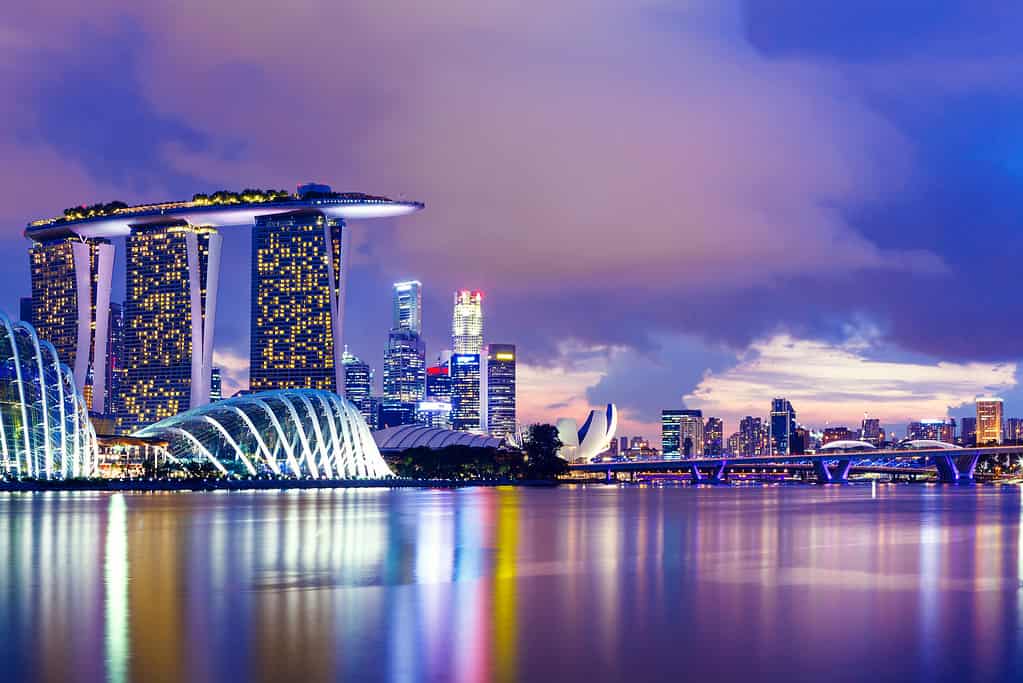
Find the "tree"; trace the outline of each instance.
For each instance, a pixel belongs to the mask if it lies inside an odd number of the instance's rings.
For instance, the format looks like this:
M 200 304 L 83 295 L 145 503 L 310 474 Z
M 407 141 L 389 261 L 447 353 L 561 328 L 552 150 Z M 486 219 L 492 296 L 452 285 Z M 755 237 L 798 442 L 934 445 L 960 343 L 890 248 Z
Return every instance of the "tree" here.
M 534 424 L 529 427 L 523 443 L 523 448 L 527 457 L 526 469 L 528 477 L 539 479 L 552 479 L 568 471 L 567 462 L 558 456 L 562 443 L 558 435 L 557 427 L 550 424 Z

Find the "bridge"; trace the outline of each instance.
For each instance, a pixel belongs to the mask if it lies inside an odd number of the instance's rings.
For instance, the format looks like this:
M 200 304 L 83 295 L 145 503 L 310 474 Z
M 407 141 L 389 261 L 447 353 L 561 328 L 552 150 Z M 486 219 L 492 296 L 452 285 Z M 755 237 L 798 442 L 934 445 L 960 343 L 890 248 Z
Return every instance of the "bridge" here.
M 964 448 L 873 450 L 820 453 L 803 455 L 740 457 L 710 457 L 687 459 L 648 461 L 627 461 L 575 464 L 569 464 L 569 472 L 586 472 L 605 473 L 607 482 L 613 480 L 616 473 L 688 473 L 693 483 L 725 483 L 729 468 L 754 465 L 775 466 L 811 466 L 818 484 L 846 483 L 853 467 L 860 471 L 908 472 L 935 473 L 939 482 L 950 484 L 974 484 L 977 464 L 981 456 L 1023 456 L 1023 445 Z M 875 464 L 879 461 L 886 463 L 893 461 L 919 461 L 925 459 L 927 467 L 914 470 L 907 468 L 894 468 L 889 464 Z

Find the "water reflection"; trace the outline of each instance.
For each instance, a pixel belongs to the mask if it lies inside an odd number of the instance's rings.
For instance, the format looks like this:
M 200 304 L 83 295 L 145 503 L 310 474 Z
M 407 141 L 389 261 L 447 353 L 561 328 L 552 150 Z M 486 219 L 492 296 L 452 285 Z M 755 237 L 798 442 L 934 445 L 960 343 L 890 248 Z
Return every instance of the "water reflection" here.
M 797 666 L 800 680 L 854 680 L 867 673 L 875 680 L 1013 680 L 1023 663 L 1023 491 L 980 487 L 974 490 L 879 485 L 866 487 L 715 489 L 581 487 L 543 490 L 501 488 L 442 491 L 315 490 L 286 492 L 128 495 L 74 494 L 0 495 L 0 555 L 8 561 L 0 577 L 0 646 L 7 681 L 344 680 L 646 680 L 680 672 L 722 680 L 782 680 Z

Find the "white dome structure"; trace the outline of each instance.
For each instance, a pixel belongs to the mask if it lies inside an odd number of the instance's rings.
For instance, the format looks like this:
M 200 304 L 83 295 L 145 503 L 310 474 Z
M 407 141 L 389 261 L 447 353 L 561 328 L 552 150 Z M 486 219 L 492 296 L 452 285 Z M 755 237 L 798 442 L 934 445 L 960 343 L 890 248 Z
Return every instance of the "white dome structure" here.
M 918 439 L 914 440 L 906 440 L 898 443 L 897 448 L 911 450 L 935 450 L 939 449 L 946 450 L 962 450 L 961 446 L 941 441 L 929 439 Z
M 857 440 L 837 440 L 824 445 L 820 449 L 820 453 L 839 452 L 865 451 L 872 450 L 876 450 L 875 446 L 869 442 Z
M 570 462 L 574 461 L 588 463 L 596 456 L 608 450 L 617 430 L 617 407 L 613 404 L 607 404 L 603 410 L 591 410 L 582 427 L 577 429 L 575 420 L 568 418 L 562 418 L 557 421 L 557 427 L 563 446 L 559 453 L 560 457 Z
M 331 392 L 311 389 L 265 391 L 239 396 L 198 407 L 148 426 L 132 436 L 167 440 L 170 456 L 180 463 L 208 463 L 223 475 L 329 478 L 345 479 L 382 478 L 394 476 L 381 456 L 375 441 L 362 415 L 352 403 Z
M 98 450 L 95 432 L 90 422 L 84 398 L 75 385 L 71 370 L 58 359 L 54 346 L 48 341 L 40 340 L 34 328 L 26 322 L 12 323 L 6 315 L 0 312 L 0 459 L 0 475 L 13 478 L 60 479 L 95 476 L 98 464 Z

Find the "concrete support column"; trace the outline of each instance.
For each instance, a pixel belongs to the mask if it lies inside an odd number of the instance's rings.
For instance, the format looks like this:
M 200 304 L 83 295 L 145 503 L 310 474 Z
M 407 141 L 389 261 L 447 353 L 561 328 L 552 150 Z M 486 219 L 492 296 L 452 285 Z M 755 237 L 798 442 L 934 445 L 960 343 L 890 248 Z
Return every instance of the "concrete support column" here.
M 107 413 L 106 397 L 107 387 L 107 363 L 111 291 L 115 248 L 113 244 L 98 244 L 97 249 L 98 266 L 97 271 L 98 278 L 95 311 L 95 335 L 93 345 L 94 350 L 92 360 L 93 375 L 92 410 L 97 413 Z

